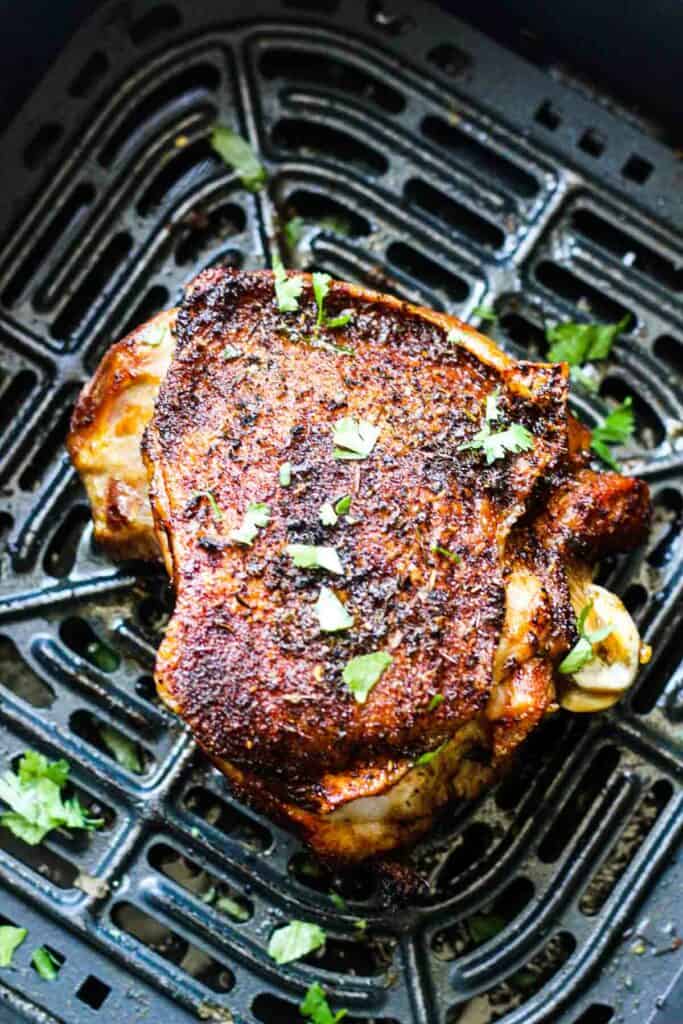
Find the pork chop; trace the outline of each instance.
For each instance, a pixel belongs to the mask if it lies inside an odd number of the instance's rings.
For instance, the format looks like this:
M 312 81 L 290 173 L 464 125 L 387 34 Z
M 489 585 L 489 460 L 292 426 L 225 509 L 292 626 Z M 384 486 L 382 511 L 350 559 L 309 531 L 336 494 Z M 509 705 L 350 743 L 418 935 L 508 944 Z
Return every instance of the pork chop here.
M 158 654 L 156 680 L 161 697 L 189 723 L 199 743 L 247 800 L 300 830 L 320 854 L 337 862 L 358 860 L 412 841 L 428 829 L 436 810 L 453 796 L 472 796 L 495 778 L 531 729 L 561 701 L 577 709 L 605 707 L 631 682 L 638 664 L 639 637 L 619 600 L 591 584 L 591 565 L 602 555 L 643 541 L 650 503 L 645 483 L 588 468 L 589 434 L 567 413 L 567 366 L 513 362 L 484 337 L 454 319 L 346 284 L 333 283 L 322 310 L 306 274 L 295 311 L 280 312 L 270 273 L 215 270 L 199 276 L 181 307 L 146 325 L 111 351 L 77 406 L 68 446 L 93 501 L 97 533 L 118 554 L 155 556 L 158 542 L 177 595 L 175 611 Z M 611 625 L 592 667 L 564 677 L 557 667 L 577 639 L 576 618 L 586 607 L 595 627 Z M 370 654 L 385 665 L 362 703 L 347 682 L 349 665 Z M 512 430 L 509 447 L 489 463 L 480 439 L 493 411 L 496 428 Z M 152 532 L 138 445 L 160 380 L 161 386 L 143 446 L 153 512 Z M 150 354 L 149 336 L 163 336 Z M 117 496 L 127 494 L 129 515 Z

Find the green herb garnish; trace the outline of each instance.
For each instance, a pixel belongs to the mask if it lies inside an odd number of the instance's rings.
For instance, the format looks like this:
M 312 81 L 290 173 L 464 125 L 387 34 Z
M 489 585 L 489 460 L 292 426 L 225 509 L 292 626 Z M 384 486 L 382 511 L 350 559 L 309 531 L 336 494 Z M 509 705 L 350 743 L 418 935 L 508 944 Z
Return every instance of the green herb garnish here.
M 316 335 L 323 326 L 332 329 L 344 326 L 349 322 L 353 315 L 353 311 L 331 318 L 327 316 L 324 309 L 324 305 L 325 299 L 329 291 L 331 276 L 325 273 L 313 273 L 312 280 L 314 295 L 317 307 L 317 315 L 315 327 Z
M 280 312 L 295 312 L 299 307 L 298 301 L 304 286 L 304 279 L 300 275 L 288 276 L 278 253 L 274 252 L 272 260 L 274 276 L 274 286 L 278 308 Z
M 329 526 L 335 525 L 340 517 L 348 515 L 351 507 L 351 495 L 344 495 L 333 506 L 331 502 L 325 502 L 321 507 L 319 515 L 320 520 L 324 525 Z M 349 518 L 349 522 L 353 522 L 357 521 Z
M 330 502 L 325 502 L 321 507 L 319 513 L 319 518 L 322 524 L 326 526 L 333 526 L 338 522 L 338 517 L 333 506 Z
M 6 967 L 11 966 L 14 953 L 24 940 L 28 933 L 27 929 L 6 925 L 0 927 L 0 967 Z
M 292 479 L 292 466 L 290 462 L 284 462 L 279 468 L 279 472 L 278 477 L 280 486 L 285 487 L 289 487 Z
M 338 893 L 334 891 L 330 891 L 329 896 L 330 900 L 337 910 L 343 911 L 346 910 L 347 904 L 343 897 Z
M 85 652 L 88 659 L 93 665 L 101 671 L 108 673 L 116 671 L 120 664 L 120 657 L 117 651 L 98 639 L 88 644 Z
M 344 417 L 336 422 L 333 429 L 334 457 L 339 460 L 363 460 L 369 457 L 380 434 L 380 428 L 365 420 L 357 420 L 352 417 Z
M 36 949 L 32 955 L 32 962 L 38 974 L 45 980 L 51 981 L 57 978 L 61 964 L 46 947 L 42 946 Z
M 448 741 L 445 741 L 434 750 L 426 752 L 419 756 L 415 762 L 415 766 L 427 765 L 437 757 L 446 746 Z
M 626 443 L 633 436 L 635 421 L 632 405 L 632 399 L 629 395 L 620 406 L 616 407 L 599 425 L 592 429 L 591 440 L 591 449 L 608 465 L 616 471 L 620 471 L 620 467 L 610 450 L 609 445 L 620 445 Z
M 533 448 L 533 436 L 522 424 L 514 423 L 502 430 L 492 431 L 491 423 L 499 419 L 501 415 L 498 405 L 499 389 L 495 389 L 486 399 L 484 424 L 471 440 L 459 446 L 459 451 L 472 450 L 481 450 L 485 454 L 487 465 L 504 458 L 507 453 L 518 453 Z
M 335 632 L 348 629 L 353 626 L 354 619 L 333 591 L 323 585 L 313 609 L 318 619 L 321 631 L 326 632 Z
M 295 248 L 299 242 L 305 229 L 305 222 L 303 218 L 297 215 L 289 219 L 284 225 L 283 232 L 286 244 L 290 250 Z
M 198 500 L 204 498 L 207 500 L 210 506 L 213 517 L 216 522 L 220 522 L 222 519 L 222 512 L 211 489 L 203 491 L 194 492 L 192 496 L 192 500 Z
M 289 219 L 285 224 L 283 230 L 284 239 L 288 250 L 294 250 L 300 241 L 306 228 L 306 222 L 303 217 L 296 215 Z
M 220 911 L 226 913 L 234 919 L 240 922 L 248 921 L 250 915 L 249 910 L 235 900 L 228 896 L 222 895 L 215 900 L 214 906 Z
M 335 513 L 339 516 L 347 515 L 350 510 L 352 500 L 350 495 L 345 495 L 337 501 L 334 507 Z
M 431 552 L 438 554 L 450 560 L 455 564 L 461 564 L 462 560 L 461 556 L 455 552 L 453 552 L 437 544 L 433 544 L 430 548 Z
M 434 695 L 431 699 L 427 707 L 427 711 L 432 711 L 436 709 L 445 699 L 444 695 L 439 693 Z
M 484 306 L 478 306 L 473 308 L 472 315 L 477 316 L 479 319 L 496 323 L 498 319 L 498 317 L 495 311 L 492 307 Z
M 352 225 L 348 218 L 341 216 L 330 216 L 323 217 L 317 222 L 319 227 L 333 232 L 340 235 L 345 236 L 351 235 L 352 231 Z
M 228 345 L 223 349 L 222 353 L 222 357 L 224 361 L 231 361 L 237 359 L 243 355 L 243 351 L 236 346 Z
M 587 618 L 593 606 L 592 601 L 581 610 L 577 622 L 578 641 L 558 666 L 558 671 L 563 674 L 574 674 L 595 658 L 594 646 L 603 640 L 612 633 L 613 627 L 607 626 L 591 632 L 586 630 L 585 626 Z
M 338 575 L 343 575 L 344 571 L 338 553 L 334 547 L 302 544 L 289 544 L 286 549 L 296 567 L 307 569 L 323 569 Z
M 344 681 L 358 703 L 364 704 L 370 692 L 393 660 L 392 656 L 382 651 L 378 651 L 358 656 L 351 659 L 344 668 L 342 675 Z
M 69 768 L 68 762 L 62 760 L 51 762 L 35 751 L 26 751 L 19 764 L 18 775 L 8 770 L 0 779 L 0 799 L 11 808 L 0 816 L 0 823 L 20 839 L 30 845 L 37 845 L 49 831 L 61 827 L 91 830 L 103 825 L 103 819 L 90 819 L 76 796 L 64 801 L 60 791 L 68 780 Z
M 141 774 L 143 770 L 143 765 L 135 742 L 114 728 L 107 725 L 100 728 L 100 736 L 104 744 L 113 755 L 115 759 L 121 766 L 134 773 Z
M 258 502 L 249 504 L 240 527 L 232 530 L 228 536 L 234 542 L 248 546 L 251 546 L 258 533 L 259 530 L 267 526 L 270 519 L 270 509 L 268 505 L 264 503 Z
M 570 380 L 574 383 L 578 384 L 591 393 L 597 394 L 599 390 L 599 381 L 581 368 L 576 366 L 570 366 Z
M 325 932 L 317 925 L 302 921 L 294 920 L 287 925 L 277 929 L 272 935 L 268 947 L 268 954 L 278 964 L 284 964 L 298 959 L 323 946 L 326 940 Z
M 337 1024 L 349 1013 L 345 1008 L 334 1014 L 328 1004 L 324 990 L 317 981 L 309 986 L 305 997 L 299 1008 L 302 1015 L 314 1024 Z
M 551 362 L 566 362 L 573 367 L 581 367 L 584 363 L 607 358 L 610 353 L 615 340 L 628 326 L 631 314 L 627 314 L 618 324 L 583 323 L 567 322 L 558 324 L 546 330 L 546 338 L 551 345 L 546 356 Z
M 267 177 L 266 171 L 249 143 L 239 135 L 226 126 L 216 125 L 211 133 L 210 140 L 211 146 L 224 162 L 234 170 L 247 190 L 254 192 L 258 191 L 266 185 Z

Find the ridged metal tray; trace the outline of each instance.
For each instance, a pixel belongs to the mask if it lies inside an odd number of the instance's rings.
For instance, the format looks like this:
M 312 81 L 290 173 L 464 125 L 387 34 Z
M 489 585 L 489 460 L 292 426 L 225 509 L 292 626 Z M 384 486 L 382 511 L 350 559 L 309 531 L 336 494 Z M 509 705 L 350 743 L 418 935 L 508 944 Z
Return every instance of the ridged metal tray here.
M 30 937 L 0 977 L 0 1019 L 61 1022 L 188 1021 L 293 1022 L 307 985 L 318 979 L 351 1020 L 393 1024 L 604 1024 L 611 1020 L 674 1022 L 672 985 L 680 969 L 681 870 L 675 859 L 680 831 L 683 697 L 681 622 L 683 480 L 683 197 L 680 160 L 623 120 L 425 3 L 254 0 L 250 5 L 205 0 L 191 4 L 106 2 L 75 36 L 3 142 L 4 187 L 0 196 L 0 403 L 3 551 L 0 578 L 0 751 L 7 766 L 28 746 L 70 760 L 75 789 L 107 822 L 85 838 L 56 831 L 34 850 L 0 830 L 0 922 L 28 926 Z M 412 858 L 430 882 L 429 894 L 401 912 L 385 911 L 368 871 L 333 879 L 290 837 L 233 800 L 225 781 L 197 755 L 187 731 L 155 699 L 151 677 L 155 649 L 171 606 L 166 580 L 149 566 L 115 566 L 93 547 L 85 497 L 63 449 L 73 397 L 111 341 L 181 296 L 183 284 L 208 264 L 262 267 L 284 221 L 302 216 L 305 228 L 290 260 L 467 316 L 480 304 L 495 305 L 499 320 L 492 333 L 510 352 L 544 354 L 544 322 L 583 315 L 611 321 L 631 312 L 631 326 L 604 367 L 597 398 L 576 391 L 575 409 L 589 423 L 631 393 L 639 428 L 622 464 L 652 486 L 657 517 L 647 549 L 602 566 L 602 577 L 621 593 L 655 652 L 636 689 L 617 709 L 592 718 L 558 714 L 532 738 L 517 767 L 496 791 L 471 805 L 452 808 Z M 249 194 L 213 153 L 207 136 L 217 120 L 250 138 L 270 172 L 267 192 Z M 319 920 L 330 936 L 324 953 L 280 969 L 265 954 L 272 927 L 292 917 Z M 105 724 L 136 743 L 141 772 L 122 768 L 101 738 Z M 30 950 L 42 942 L 64 959 L 57 981 L 45 983 L 30 966 Z M 329 890 L 343 894 L 349 910 L 336 910 Z

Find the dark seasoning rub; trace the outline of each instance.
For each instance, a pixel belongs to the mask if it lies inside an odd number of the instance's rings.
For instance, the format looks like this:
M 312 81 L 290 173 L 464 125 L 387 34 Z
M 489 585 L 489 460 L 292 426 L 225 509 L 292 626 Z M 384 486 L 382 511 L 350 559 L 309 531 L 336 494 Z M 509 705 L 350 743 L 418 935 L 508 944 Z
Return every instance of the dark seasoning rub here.
M 205 750 L 294 787 L 325 772 L 360 769 L 377 758 L 413 759 L 447 740 L 459 725 L 484 711 L 491 688 L 492 662 L 502 626 L 506 562 L 501 545 L 517 521 L 530 521 L 549 490 L 587 458 L 579 450 L 569 457 L 566 378 L 560 366 L 484 361 L 448 339 L 438 314 L 423 314 L 397 300 L 375 298 L 350 285 L 334 284 L 326 301 L 328 315 L 355 314 L 343 330 L 314 332 L 315 304 L 307 282 L 296 314 L 278 312 L 270 275 L 209 271 L 198 279 L 178 315 L 176 357 L 160 393 L 155 421 L 145 440 L 157 513 L 168 526 L 170 566 L 178 594 L 176 611 L 160 652 L 156 677 L 167 700 L 187 719 Z M 478 453 L 458 450 L 481 425 L 485 398 L 499 388 L 501 416 L 524 424 L 534 437 L 532 449 L 486 465 Z M 554 645 L 571 643 L 574 617 L 558 559 L 520 526 L 512 541 L 513 559 L 535 566 L 559 603 L 550 627 Z M 390 651 L 394 660 L 364 706 L 359 706 L 342 682 L 342 669 L 351 657 L 378 649 Z M 361 462 L 333 458 L 332 429 L 342 415 L 373 422 L 381 429 L 373 453 Z M 344 577 L 294 568 L 284 549 L 291 543 L 334 544 L 344 567 Z M 331 587 L 353 616 L 353 628 L 334 634 L 322 634 L 312 608 L 322 585 Z M 248 549 L 228 541 L 251 501 L 267 503 L 272 518 Z M 320 506 L 351 493 L 356 523 L 342 518 L 332 529 L 320 526 Z M 223 516 L 217 524 L 208 506 L 188 503 L 193 493 L 210 490 Z M 295 467 L 291 487 L 279 487 L 278 468 L 285 460 Z M 444 559 L 430 549 L 436 542 L 458 558 Z M 240 358 L 221 358 L 226 345 L 243 353 Z M 333 346 L 352 349 L 352 356 L 331 351 Z M 425 713 L 437 693 L 445 700 Z

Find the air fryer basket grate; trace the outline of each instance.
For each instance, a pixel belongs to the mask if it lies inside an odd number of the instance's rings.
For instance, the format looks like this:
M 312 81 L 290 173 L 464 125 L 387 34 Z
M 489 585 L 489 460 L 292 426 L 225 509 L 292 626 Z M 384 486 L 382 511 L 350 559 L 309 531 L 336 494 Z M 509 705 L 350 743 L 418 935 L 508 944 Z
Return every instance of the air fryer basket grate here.
M 80 839 L 56 831 L 34 850 L 0 830 L 1 921 L 27 926 L 31 935 L 0 979 L 0 1018 L 40 1021 L 296 1021 L 296 1005 L 313 979 L 322 983 L 353 1020 L 395 1024 L 588 1023 L 655 1018 L 680 965 L 676 928 L 682 874 L 674 859 L 679 830 L 683 675 L 680 651 L 683 488 L 683 210 L 680 160 L 602 108 L 426 4 L 295 0 L 182 4 L 111 0 L 79 31 L 4 141 L 0 220 L 5 238 L 0 273 L 0 406 L 4 552 L 0 576 L 0 745 L 6 765 L 29 746 L 70 760 L 75 789 L 105 820 L 105 828 Z M 473 805 L 453 808 L 412 857 L 432 883 L 428 895 L 397 915 L 383 910 L 368 872 L 330 879 L 294 839 L 233 800 L 223 779 L 197 755 L 187 731 L 155 699 L 151 677 L 154 653 L 171 604 L 162 575 L 140 566 L 115 567 L 93 547 L 85 497 L 62 448 L 68 414 L 78 388 L 110 341 L 180 297 L 183 284 L 207 264 L 262 267 L 284 218 L 304 219 L 292 260 L 466 316 L 483 303 L 497 308 L 494 336 L 512 353 L 543 353 L 543 321 L 586 314 L 614 321 L 628 311 L 632 326 L 617 344 L 594 399 L 577 391 L 576 410 L 590 423 L 628 393 L 633 395 L 639 430 L 623 464 L 652 484 L 657 519 L 646 551 L 603 565 L 602 576 L 622 594 L 655 651 L 633 694 L 610 714 L 589 718 L 559 714 L 533 737 L 515 773 Z M 248 194 L 207 144 L 217 119 L 253 140 L 269 170 L 268 192 Z M 278 969 L 264 952 L 273 925 L 294 917 L 320 920 L 330 936 L 324 953 Z M 136 743 L 139 773 L 119 765 L 101 738 L 106 724 Z M 57 980 L 47 984 L 30 966 L 30 950 L 43 942 L 65 960 Z M 349 907 L 338 911 L 328 895 L 335 887 Z

